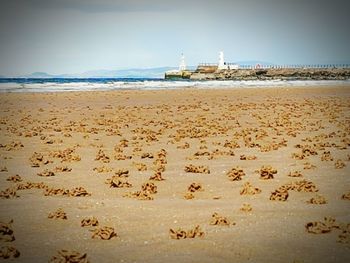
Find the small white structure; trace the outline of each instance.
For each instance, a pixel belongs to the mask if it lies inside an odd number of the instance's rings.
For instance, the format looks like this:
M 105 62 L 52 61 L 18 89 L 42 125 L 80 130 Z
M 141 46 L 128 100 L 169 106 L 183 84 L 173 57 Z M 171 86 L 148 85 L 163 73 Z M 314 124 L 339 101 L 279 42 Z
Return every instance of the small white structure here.
M 186 67 L 185 58 L 183 54 L 181 54 L 180 64 L 178 70 L 170 70 L 165 72 L 165 78 L 168 79 L 189 79 L 191 75 L 190 71 L 186 70 Z
M 239 68 L 238 64 L 232 63 L 226 63 L 224 60 L 224 55 L 223 51 L 220 51 L 219 53 L 219 57 L 218 70 L 234 69 L 238 69 Z
M 182 52 L 181 57 L 181 59 L 179 67 L 179 71 L 185 71 L 186 69 L 185 57 Z
M 228 69 L 228 68 L 224 61 L 224 55 L 223 51 L 220 51 L 219 54 L 219 60 L 218 69 L 220 70 L 224 69 Z

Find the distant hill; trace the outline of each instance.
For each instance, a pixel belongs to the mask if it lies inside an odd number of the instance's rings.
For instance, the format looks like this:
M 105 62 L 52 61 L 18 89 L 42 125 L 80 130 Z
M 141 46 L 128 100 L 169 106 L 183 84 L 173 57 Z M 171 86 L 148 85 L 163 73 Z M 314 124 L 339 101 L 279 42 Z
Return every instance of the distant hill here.
M 173 69 L 176 69 L 173 67 L 161 67 L 157 68 L 137 69 L 112 70 L 100 70 L 88 71 L 81 74 L 77 74 L 76 76 L 78 77 L 87 78 L 163 78 L 164 76 L 165 71 Z
M 159 67 L 157 68 L 148 68 L 144 69 L 140 68 L 131 69 L 113 70 L 96 70 L 75 74 L 61 74 L 59 75 L 49 74 L 45 72 L 36 72 L 26 75 L 18 76 L 25 78 L 163 78 L 166 71 L 170 70 L 177 69 L 177 67 Z
M 24 78 L 163 78 L 166 71 L 171 70 L 178 69 L 178 67 L 159 67 L 155 68 L 136 68 L 132 69 L 112 70 L 94 70 L 76 74 L 59 74 L 55 75 L 44 72 L 35 72 L 30 74 L 18 76 Z M 194 69 L 197 67 L 192 66 L 188 69 Z
M 22 77 L 31 78 L 53 78 L 56 76 L 43 72 L 35 72 L 28 75 Z

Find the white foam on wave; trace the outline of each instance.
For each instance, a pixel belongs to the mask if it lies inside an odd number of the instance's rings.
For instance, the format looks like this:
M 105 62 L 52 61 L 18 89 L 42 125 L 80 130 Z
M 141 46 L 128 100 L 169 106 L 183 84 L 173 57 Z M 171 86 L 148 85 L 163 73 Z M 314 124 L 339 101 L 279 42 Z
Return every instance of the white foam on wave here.
M 38 83 L 0 83 L 0 93 L 7 92 L 47 92 L 82 91 L 97 91 L 120 90 L 151 90 L 168 89 L 191 88 L 205 89 L 240 88 L 274 87 L 294 87 L 317 86 L 344 85 L 350 85 L 350 80 L 341 81 L 335 80 L 327 80 L 315 81 L 311 80 L 303 81 L 297 80 L 293 81 L 277 80 L 258 80 L 236 81 L 231 80 L 217 81 L 178 81 L 147 80 L 143 81 L 113 81 L 105 83 L 93 82 L 77 82 L 55 83 L 50 82 Z

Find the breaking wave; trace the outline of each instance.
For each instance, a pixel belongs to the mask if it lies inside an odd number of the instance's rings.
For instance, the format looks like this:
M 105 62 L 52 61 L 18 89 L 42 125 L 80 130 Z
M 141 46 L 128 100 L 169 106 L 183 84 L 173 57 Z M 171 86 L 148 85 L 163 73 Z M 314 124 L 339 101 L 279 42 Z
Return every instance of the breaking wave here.
M 47 92 L 82 91 L 99 91 L 122 90 L 156 90 L 179 89 L 193 88 L 204 89 L 242 88 L 275 87 L 293 87 L 316 86 L 343 85 L 350 85 L 350 80 L 341 81 L 335 80 L 329 80 L 317 81 L 309 80 L 305 81 L 295 80 L 257 80 L 235 81 L 230 80 L 218 81 L 196 81 L 184 80 L 182 81 L 157 79 L 108 79 L 103 78 L 99 79 L 0 79 L 0 92 Z

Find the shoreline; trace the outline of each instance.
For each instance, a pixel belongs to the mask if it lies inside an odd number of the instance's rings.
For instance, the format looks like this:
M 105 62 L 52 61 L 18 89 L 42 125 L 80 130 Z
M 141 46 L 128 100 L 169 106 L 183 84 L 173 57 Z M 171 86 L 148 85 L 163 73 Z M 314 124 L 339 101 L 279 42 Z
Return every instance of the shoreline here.
M 8 83 L 0 83 L 0 94 L 13 93 L 45 93 L 68 92 L 86 92 L 99 91 L 103 92 L 114 91 L 154 91 L 158 90 L 162 91 L 173 90 L 185 90 L 189 89 L 200 90 L 221 90 L 230 89 L 234 90 L 247 89 L 265 89 L 274 88 L 278 89 L 289 88 L 310 88 L 345 87 L 350 87 L 350 80 L 344 81 L 335 81 L 331 80 L 325 81 L 275 81 L 271 82 L 267 81 L 245 81 L 247 82 L 224 80 L 219 80 L 215 81 L 147 81 L 143 82 L 141 81 L 136 83 L 132 82 L 123 82 L 103 83 L 105 84 L 91 82 L 81 83 L 49 83 L 28 83 L 24 84 Z

